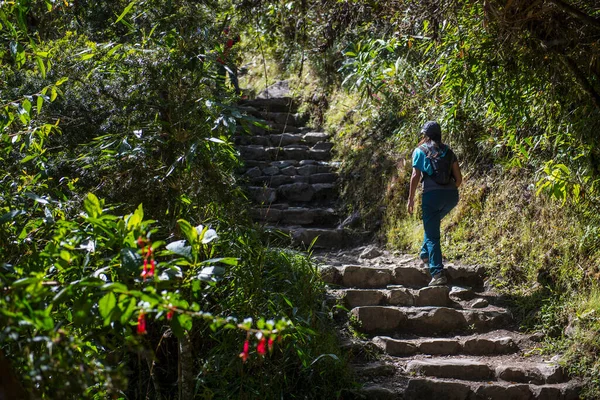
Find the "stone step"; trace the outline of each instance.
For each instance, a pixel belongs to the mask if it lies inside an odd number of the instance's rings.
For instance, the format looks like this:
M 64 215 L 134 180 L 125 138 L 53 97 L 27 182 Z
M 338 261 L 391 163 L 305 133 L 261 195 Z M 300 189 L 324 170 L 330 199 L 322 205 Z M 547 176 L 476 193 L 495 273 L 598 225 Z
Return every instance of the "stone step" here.
M 493 332 L 485 336 L 478 335 L 460 336 L 448 338 L 395 339 L 387 336 L 378 336 L 372 339 L 374 344 L 387 354 L 394 356 L 403 357 L 412 356 L 416 354 L 437 355 L 454 355 L 458 354 L 475 355 L 488 355 L 511 354 L 519 351 L 518 338 L 513 334 L 508 336 L 506 331 L 501 331 L 497 333 Z
M 341 297 L 347 307 L 352 308 L 360 306 L 375 306 L 382 305 L 405 306 L 451 306 L 451 301 L 449 296 L 450 288 L 446 286 L 437 286 L 418 289 L 412 289 L 403 287 L 395 288 L 389 290 L 379 289 L 342 289 L 340 292 Z
M 302 175 L 285 175 L 281 174 L 269 175 L 262 175 L 250 178 L 248 179 L 253 186 L 265 186 L 273 188 L 276 188 L 285 184 L 299 183 L 322 184 L 333 184 L 337 182 L 338 178 L 338 174 L 334 173 L 324 173 L 322 174 L 314 174 L 306 176 Z M 266 172 L 271 172 L 268 168 Z
M 318 183 L 312 184 L 301 182 L 303 183 L 296 183 L 282 184 L 276 188 L 271 188 L 263 186 L 247 186 L 246 190 L 250 199 L 259 204 L 268 204 L 273 203 L 278 200 L 298 203 L 321 202 L 331 201 L 337 197 L 337 188 L 335 184 Z
M 369 334 L 409 334 L 440 335 L 470 331 L 475 332 L 484 332 L 502 328 L 507 326 L 513 321 L 509 312 L 503 309 L 484 310 L 466 309 L 456 309 L 444 307 L 405 307 L 383 306 L 364 306 L 352 308 L 351 314 L 357 322 L 357 330 Z
M 248 145 L 246 146 L 237 146 L 237 148 L 240 153 L 241 158 L 246 161 L 266 161 L 289 160 L 295 160 L 299 161 L 304 160 L 308 160 L 325 161 L 331 158 L 331 150 L 313 149 L 305 145 L 290 145 L 282 147 L 266 147 L 258 145 Z
M 250 107 L 255 110 L 261 111 L 278 112 L 296 112 L 298 108 L 298 104 L 293 98 L 287 97 L 276 97 L 274 98 L 265 98 L 249 99 L 240 101 L 239 104 L 243 111 L 243 107 Z
M 280 124 L 285 124 L 297 126 L 304 126 L 308 122 L 309 118 L 308 114 L 285 112 L 263 111 L 259 111 L 258 114 L 263 120 L 274 122 Z
M 275 227 L 271 226 L 270 229 L 278 230 L 290 235 L 293 244 L 307 249 L 316 238 L 314 248 L 339 248 L 344 246 L 345 240 L 345 235 L 343 229 L 317 227 L 285 226 Z
M 442 359 L 413 360 L 408 362 L 405 367 L 405 374 L 423 376 L 436 378 L 472 381 L 504 381 L 538 385 L 563 383 L 569 380 L 563 368 L 558 365 L 540 362 L 530 362 L 507 360 L 500 360 L 485 358 L 464 358 L 451 357 Z
M 464 382 L 453 380 L 429 378 L 414 378 L 409 380 L 408 384 L 401 398 L 405 400 L 426 400 L 433 399 L 456 400 L 570 400 L 579 400 L 579 384 L 575 382 L 558 384 L 533 385 L 527 384 L 517 384 L 506 382 Z M 377 397 L 367 397 L 374 400 Z
M 316 142 L 308 141 L 303 138 L 309 135 L 308 134 L 296 133 L 297 134 L 287 133 L 281 134 L 259 135 L 241 135 L 233 137 L 233 141 L 236 146 L 261 146 L 266 148 L 269 147 L 302 146 L 307 146 L 311 149 L 316 150 L 331 150 L 333 147 L 333 143 L 325 141 Z
M 258 176 L 257 171 L 253 168 L 258 168 L 261 173 L 263 169 L 271 167 L 277 167 L 282 175 L 296 175 L 309 176 L 316 173 L 329 173 L 335 171 L 339 166 L 339 162 L 310 160 L 288 160 L 268 161 L 264 160 L 260 161 L 250 160 L 244 160 L 245 168 L 240 171 L 242 173 L 246 173 L 251 170 L 253 170 L 249 175 Z M 293 166 L 293 170 L 289 168 Z
M 280 223 L 290 225 L 309 225 L 313 224 L 320 225 L 331 225 L 336 226 L 339 221 L 339 217 L 333 208 L 318 208 L 296 207 L 291 207 L 286 205 L 286 208 L 275 208 L 269 207 L 251 209 L 251 214 L 254 220 L 275 223 Z
M 364 266 L 362 265 L 345 265 L 343 266 L 334 268 L 338 269 L 339 274 L 329 274 L 327 283 L 338 285 L 350 288 L 361 288 L 365 289 L 388 288 L 388 285 L 402 285 L 408 287 L 418 288 L 427 286 L 431 279 L 428 269 L 417 266 L 410 266 L 406 265 L 385 267 L 386 268 Z M 479 288 L 483 287 L 484 277 L 484 272 L 482 268 L 450 265 L 445 268 L 446 275 L 448 278 L 448 285 L 463 285 L 475 288 Z

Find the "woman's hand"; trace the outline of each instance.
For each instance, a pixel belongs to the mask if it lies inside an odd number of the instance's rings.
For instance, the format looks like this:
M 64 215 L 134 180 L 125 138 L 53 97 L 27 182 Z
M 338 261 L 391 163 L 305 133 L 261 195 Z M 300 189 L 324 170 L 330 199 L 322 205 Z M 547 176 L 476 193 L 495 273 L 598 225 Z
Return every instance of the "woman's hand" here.
M 414 200 L 409 198 L 409 199 L 407 203 L 407 210 L 410 215 L 412 215 L 414 211 Z

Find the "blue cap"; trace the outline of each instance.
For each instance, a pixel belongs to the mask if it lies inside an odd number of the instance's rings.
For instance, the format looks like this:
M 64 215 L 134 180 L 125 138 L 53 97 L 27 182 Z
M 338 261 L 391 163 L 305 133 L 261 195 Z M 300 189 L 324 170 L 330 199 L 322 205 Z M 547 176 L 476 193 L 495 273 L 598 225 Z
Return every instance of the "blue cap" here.
M 420 133 L 425 135 L 431 139 L 436 140 L 441 140 L 441 128 L 439 124 L 437 122 L 433 121 L 427 121 L 423 126 Z

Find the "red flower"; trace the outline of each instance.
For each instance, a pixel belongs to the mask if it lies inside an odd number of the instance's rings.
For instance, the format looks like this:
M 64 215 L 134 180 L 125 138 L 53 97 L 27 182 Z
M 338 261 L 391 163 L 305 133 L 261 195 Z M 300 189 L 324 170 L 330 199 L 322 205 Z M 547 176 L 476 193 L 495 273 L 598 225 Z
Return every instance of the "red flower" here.
M 266 353 L 266 338 L 263 336 L 259 341 L 258 345 L 257 346 L 257 351 L 259 355 L 264 356 Z
M 141 274 L 141 276 L 145 279 L 148 274 L 148 263 L 147 259 L 144 259 L 143 266 L 143 270 Z
M 248 357 L 249 357 L 249 341 L 247 340 L 244 342 L 242 354 L 241 352 L 238 357 L 242 358 L 243 362 L 246 362 Z
M 150 276 L 154 276 L 155 272 L 155 270 L 156 264 L 154 259 L 153 258 L 150 262 L 150 270 L 149 270 L 147 275 Z
M 174 311 L 173 310 L 169 310 L 166 315 L 166 317 L 169 321 L 170 320 L 172 319 L 174 315 Z
M 145 243 L 144 239 L 140 236 L 139 236 L 137 240 L 137 242 L 138 246 L 143 248 L 143 247 Z
M 140 312 L 138 316 L 137 333 L 140 335 L 146 334 L 147 333 L 146 328 L 146 323 L 145 314 L 142 312 Z
M 274 343 L 274 339 L 271 337 L 269 337 L 268 342 L 268 348 L 269 352 L 272 352 Z

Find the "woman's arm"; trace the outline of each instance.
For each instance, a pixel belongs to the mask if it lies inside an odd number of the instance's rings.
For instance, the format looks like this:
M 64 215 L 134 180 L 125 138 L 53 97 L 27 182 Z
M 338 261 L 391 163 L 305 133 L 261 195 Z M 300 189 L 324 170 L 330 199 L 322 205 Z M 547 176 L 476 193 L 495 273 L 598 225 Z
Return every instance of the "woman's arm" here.
M 407 210 L 409 214 L 413 214 L 414 208 L 414 196 L 416 192 L 417 187 L 421 180 L 422 172 L 415 168 L 413 168 L 411 177 L 410 179 L 409 196 L 407 204 Z
M 459 164 L 456 160 L 452 165 L 452 174 L 455 180 L 456 187 L 458 188 L 461 184 L 463 179 L 459 165 Z

